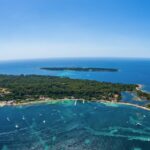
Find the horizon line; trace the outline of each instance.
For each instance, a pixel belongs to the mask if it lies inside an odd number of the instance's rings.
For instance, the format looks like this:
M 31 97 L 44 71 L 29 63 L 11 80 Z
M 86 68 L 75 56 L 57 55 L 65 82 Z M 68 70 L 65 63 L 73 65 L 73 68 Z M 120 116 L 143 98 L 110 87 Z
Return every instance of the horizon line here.
M 131 59 L 135 60 L 136 59 L 141 59 L 139 60 L 143 59 L 147 59 L 145 60 L 150 59 L 150 57 L 117 57 L 103 56 L 99 57 L 101 56 L 98 57 L 47 57 L 43 58 L 45 57 L 41 58 L 21 58 L 17 59 L 19 58 L 15 59 L 6 59 L 0 60 L 0 62 L 5 62 L 20 61 L 26 61 L 30 60 L 28 61 L 32 60 L 36 60 L 34 61 L 38 60 L 42 60 L 57 59 L 95 59 L 93 58 L 98 59 L 130 59 L 131 61 Z

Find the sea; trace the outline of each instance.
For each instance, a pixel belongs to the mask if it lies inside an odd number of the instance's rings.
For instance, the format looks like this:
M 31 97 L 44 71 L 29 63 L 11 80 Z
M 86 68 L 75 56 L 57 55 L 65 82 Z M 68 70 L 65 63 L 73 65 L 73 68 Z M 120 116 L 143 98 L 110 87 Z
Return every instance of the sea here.
M 67 100 L 61 101 L 57 100 L 56 103 L 45 103 L 22 106 L 5 106 L 0 108 L 0 150 L 150 150 L 150 111 L 135 107 L 121 104 L 78 101 L 73 101 Z M 0 61 L 0 74 L 5 74 L 18 75 L 22 74 L 29 75 L 29 74 L 44 75 L 63 77 L 67 77 L 75 79 L 83 79 L 94 80 L 104 82 L 141 84 L 143 91 L 150 92 L 150 59 L 141 59 L 109 58 L 58 58 L 52 59 L 20 60 L 14 61 Z M 70 71 L 51 71 L 41 70 L 42 67 L 90 67 L 111 68 L 115 68 L 119 70 L 118 72 L 92 72 Z M 132 100 L 134 96 L 128 93 L 123 93 L 122 101 L 137 103 L 141 103 L 136 100 Z M 139 105 L 143 105 L 150 102 L 144 101 Z

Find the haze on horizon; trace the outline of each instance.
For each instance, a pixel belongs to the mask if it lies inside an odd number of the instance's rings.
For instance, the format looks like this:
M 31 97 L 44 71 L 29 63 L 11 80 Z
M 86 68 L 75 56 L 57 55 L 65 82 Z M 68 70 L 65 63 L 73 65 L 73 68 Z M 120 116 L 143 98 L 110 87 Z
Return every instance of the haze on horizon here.
M 23 59 L 41 58 L 62 57 L 135 57 L 150 58 L 150 8 L 149 10 L 150 2 L 149 0 L 140 1 L 142 0 L 69 0 L 6 0 L 0 0 L 0 60 Z

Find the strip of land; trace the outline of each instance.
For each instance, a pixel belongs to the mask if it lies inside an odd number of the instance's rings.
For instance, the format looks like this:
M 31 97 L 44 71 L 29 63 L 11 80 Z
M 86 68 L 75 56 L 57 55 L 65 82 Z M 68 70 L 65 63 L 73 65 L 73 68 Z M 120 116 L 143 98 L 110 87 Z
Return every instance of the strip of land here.
M 77 67 L 42 67 L 44 68 L 39 68 L 43 70 L 56 71 L 77 71 L 92 72 L 117 72 L 118 70 L 119 69 L 111 68 L 85 68 L 81 67 L 83 68 Z

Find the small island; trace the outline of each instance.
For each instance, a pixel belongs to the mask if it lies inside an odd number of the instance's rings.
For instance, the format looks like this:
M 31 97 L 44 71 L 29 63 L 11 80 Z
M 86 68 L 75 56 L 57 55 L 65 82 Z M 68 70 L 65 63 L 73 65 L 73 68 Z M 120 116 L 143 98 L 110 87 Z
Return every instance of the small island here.
M 136 92 L 138 96 L 146 98 L 146 99 L 150 99 L 150 94 L 148 93 L 143 92 L 140 90 L 139 85 L 131 84 L 125 84 L 105 82 L 101 82 L 89 80 L 74 79 L 57 77 L 53 76 L 28 75 L 0 75 L 0 102 L 1 106 L 4 105 L 14 105 L 27 104 L 46 101 L 62 100 L 66 99 L 75 100 L 99 101 L 112 102 L 118 103 L 121 99 L 121 93 L 125 91 L 134 92 Z
M 39 68 L 43 70 L 56 71 L 79 71 L 82 72 L 80 71 L 85 72 L 118 72 L 118 69 L 112 68 L 87 68 L 81 67 L 83 68 L 77 67 L 42 67 L 44 68 Z

